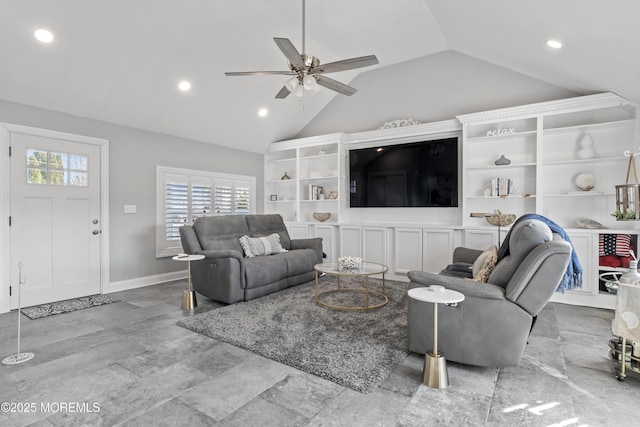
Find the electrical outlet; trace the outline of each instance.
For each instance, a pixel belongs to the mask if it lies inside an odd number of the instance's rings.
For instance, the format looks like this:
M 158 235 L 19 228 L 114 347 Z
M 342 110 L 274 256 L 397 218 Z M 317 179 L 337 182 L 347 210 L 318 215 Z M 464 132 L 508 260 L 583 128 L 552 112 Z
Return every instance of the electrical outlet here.
M 124 205 L 124 213 L 135 214 L 137 209 L 136 205 Z

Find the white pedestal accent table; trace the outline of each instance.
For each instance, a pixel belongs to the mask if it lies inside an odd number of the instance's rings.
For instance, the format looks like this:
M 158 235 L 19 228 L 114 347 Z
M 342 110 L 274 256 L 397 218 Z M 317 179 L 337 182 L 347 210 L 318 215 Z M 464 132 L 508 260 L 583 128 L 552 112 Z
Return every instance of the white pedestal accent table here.
M 185 310 L 189 310 L 193 309 L 197 306 L 197 302 L 195 293 L 192 289 L 191 284 L 191 269 L 190 267 L 191 261 L 195 261 L 204 259 L 206 257 L 203 255 L 196 255 L 198 254 L 190 255 L 183 254 L 172 257 L 172 259 L 178 261 L 186 261 L 188 264 L 188 290 L 184 291 L 181 308 Z
M 427 352 L 425 355 L 425 361 L 423 371 L 423 383 L 428 386 L 434 388 L 446 388 L 449 384 L 446 360 L 443 354 L 438 352 L 437 348 L 438 318 L 438 304 L 451 304 L 463 301 L 466 297 L 462 293 L 440 287 L 433 286 L 410 289 L 408 292 L 409 297 L 418 301 L 433 303 L 434 323 L 433 337 L 434 337 L 433 349 L 431 353 Z

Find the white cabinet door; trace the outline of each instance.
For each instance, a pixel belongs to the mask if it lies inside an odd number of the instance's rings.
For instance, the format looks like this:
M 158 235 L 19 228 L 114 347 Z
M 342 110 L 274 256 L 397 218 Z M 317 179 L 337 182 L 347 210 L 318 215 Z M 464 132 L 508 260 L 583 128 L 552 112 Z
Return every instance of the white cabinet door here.
M 337 261 L 336 244 L 336 227 L 329 225 L 315 225 L 315 236 L 323 239 L 322 243 L 323 247 L 323 251 L 326 255 L 326 261 Z
M 489 229 L 465 229 L 464 232 L 464 242 L 463 246 L 469 248 L 473 249 L 484 250 L 493 245 L 499 246 L 498 240 L 498 236 L 497 232 Z M 505 236 L 500 236 L 503 238 Z
M 309 237 L 309 232 L 307 224 L 294 224 L 290 223 L 286 225 L 291 239 L 305 239 Z
M 451 263 L 454 246 L 454 234 L 453 230 L 434 229 L 423 229 L 423 251 L 422 270 L 430 272 L 438 273 L 447 265 Z
M 395 228 L 395 249 L 394 253 L 395 261 L 395 273 L 406 273 L 411 270 L 422 270 L 423 249 L 422 238 L 422 229 L 404 228 Z
M 378 263 L 380 264 L 387 265 L 387 229 L 378 227 L 362 227 L 362 248 L 363 258 L 365 261 Z
M 571 292 L 597 295 L 599 282 L 598 277 L 598 260 L 596 256 L 598 243 L 597 239 L 598 235 L 594 235 L 586 233 L 570 233 L 569 237 L 583 269 L 583 285 L 582 289 L 577 289 Z M 595 246 L 592 242 L 595 236 Z
M 362 228 L 358 226 L 340 226 L 340 256 L 362 256 L 361 241 L 362 232 Z

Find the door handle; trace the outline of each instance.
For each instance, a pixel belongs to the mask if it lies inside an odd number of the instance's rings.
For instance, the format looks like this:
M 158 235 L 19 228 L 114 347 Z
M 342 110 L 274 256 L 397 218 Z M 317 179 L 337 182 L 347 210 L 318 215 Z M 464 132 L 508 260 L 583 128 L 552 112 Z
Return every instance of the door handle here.
M 97 235 L 101 233 L 101 230 L 93 230 L 92 233 L 93 235 Z

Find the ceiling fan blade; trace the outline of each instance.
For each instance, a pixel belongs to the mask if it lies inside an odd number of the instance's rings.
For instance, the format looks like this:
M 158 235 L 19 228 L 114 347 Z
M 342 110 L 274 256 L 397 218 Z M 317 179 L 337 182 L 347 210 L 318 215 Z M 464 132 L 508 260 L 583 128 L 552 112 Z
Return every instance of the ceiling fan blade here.
M 291 92 L 288 90 L 286 86 L 283 86 L 280 91 L 276 94 L 275 98 L 278 99 L 283 99 L 287 97 Z
M 283 38 L 279 38 L 275 37 L 274 40 L 277 45 L 291 64 L 297 69 L 304 69 L 304 62 L 302 59 L 301 55 L 289 39 Z
M 325 64 L 321 64 L 313 69 L 313 73 L 318 74 L 336 72 L 369 66 L 378 64 L 379 62 L 375 55 L 369 55 L 367 56 L 357 57 Z
M 250 72 L 225 72 L 226 77 L 227 76 L 241 76 L 262 75 L 294 75 L 296 74 L 290 71 L 252 71 Z
M 329 78 L 325 76 L 316 76 L 317 83 L 322 86 L 335 91 L 342 94 L 350 96 L 358 91 L 351 87 L 336 80 Z

